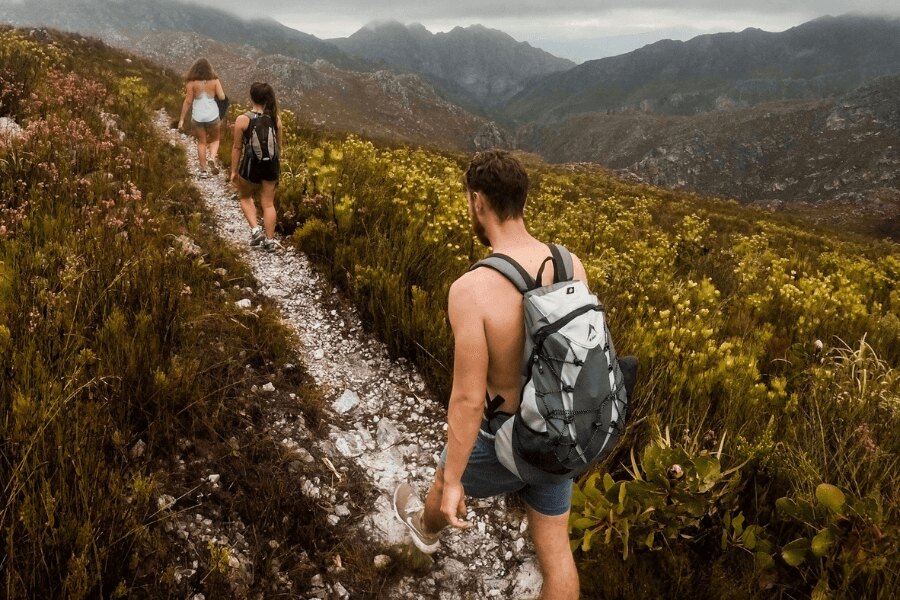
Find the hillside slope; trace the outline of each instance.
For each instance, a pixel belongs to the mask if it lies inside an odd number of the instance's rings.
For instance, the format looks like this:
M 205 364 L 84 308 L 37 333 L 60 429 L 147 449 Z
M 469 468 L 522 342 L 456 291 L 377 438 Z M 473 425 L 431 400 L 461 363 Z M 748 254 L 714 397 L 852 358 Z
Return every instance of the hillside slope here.
M 227 92 L 233 100 L 246 104 L 246 93 L 253 81 L 266 80 L 274 86 L 281 106 L 295 110 L 300 120 L 311 126 L 323 127 L 336 132 L 361 132 L 374 138 L 422 145 L 436 148 L 473 149 L 507 144 L 507 135 L 486 118 L 478 117 L 439 97 L 430 86 L 414 75 L 396 73 L 384 70 L 369 72 L 346 71 L 324 61 L 317 61 L 311 64 L 278 54 L 266 54 L 252 47 L 222 44 L 197 35 L 174 32 L 160 32 L 145 36 L 136 42 L 134 49 L 142 55 L 180 72 L 185 71 L 197 56 L 209 56 L 213 60 Z
M 549 166 L 526 157 L 530 181 L 526 221 L 538 239 L 564 244 L 582 259 L 592 291 L 602 300 L 618 352 L 637 355 L 642 365 L 622 442 L 596 473 L 576 483 L 570 524 L 584 598 L 623 600 L 676 597 L 737 599 L 806 598 L 828 589 L 838 598 L 889 598 L 900 588 L 900 477 L 895 468 L 900 439 L 895 423 L 900 416 L 900 248 L 895 244 L 857 237 L 737 204 L 625 182 L 594 166 Z M 281 189 L 281 222 L 290 236 L 353 299 L 371 327 L 392 351 L 414 361 L 439 397 L 450 397 L 454 344 L 446 313 L 448 291 L 454 280 L 488 252 L 474 237 L 458 177 L 470 157 L 381 147 L 355 137 L 329 141 L 303 135 L 296 179 Z
M 655 185 L 752 202 L 759 202 L 789 210 L 802 210 L 811 218 L 880 235 L 900 237 L 900 76 L 881 78 L 835 100 L 771 103 L 749 108 L 716 111 L 689 117 L 659 115 L 637 111 L 581 114 L 555 125 L 523 127 L 518 137 L 519 145 L 557 162 L 598 162 L 614 169 L 626 170 Z
M 291 464 L 292 455 L 272 433 L 275 422 L 316 423 L 321 399 L 292 351 L 293 340 L 270 303 L 254 292 L 257 284 L 234 250 L 215 234 L 180 150 L 157 133 L 152 114 L 161 106 L 178 107 L 180 82 L 174 73 L 83 36 L 0 29 L 0 461 L 0 535 L 5 540 L 0 559 L 2 597 L 10 600 L 120 598 L 240 598 L 307 591 L 313 573 L 324 572 L 344 536 L 331 527 L 315 499 L 304 496 L 296 480 L 324 478 L 325 465 Z M 346 557 L 345 585 L 362 575 L 361 589 L 383 578 L 372 569 L 368 546 L 358 555 Z M 263 404 L 255 389 L 269 383 L 277 386 Z M 252 312 L 237 304 L 253 302 Z
M 142 0 L 138 2 L 127 0 L 29 0 L 23 3 L 0 5 L 0 20 L 19 26 L 42 26 L 96 36 L 115 46 L 127 48 L 146 35 L 161 32 L 193 33 L 224 44 L 252 46 L 267 54 L 280 54 L 307 62 L 324 59 L 338 66 L 362 69 L 363 63 L 351 60 L 335 46 L 310 35 L 287 27 L 271 19 L 244 20 L 232 14 L 214 8 L 170 0 Z

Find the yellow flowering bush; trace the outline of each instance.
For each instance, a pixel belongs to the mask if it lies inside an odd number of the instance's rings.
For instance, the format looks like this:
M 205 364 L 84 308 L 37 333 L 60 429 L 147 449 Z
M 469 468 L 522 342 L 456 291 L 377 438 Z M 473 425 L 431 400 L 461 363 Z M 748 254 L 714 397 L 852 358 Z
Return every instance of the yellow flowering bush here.
M 747 537 L 770 535 L 772 549 L 787 542 L 765 527 L 778 497 L 805 493 L 825 480 L 835 481 L 860 498 L 890 489 L 889 522 L 896 524 L 898 476 L 884 477 L 900 448 L 900 436 L 873 424 L 897 414 L 897 377 L 890 376 L 878 399 L 851 410 L 837 398 L 854 385 L 854 377 L 831 367 L 844 346 L 865 338 L 873 356 L 892 369 L 900 356 L 900 251 L 891 243 L 860 244 L 831 233 L 814 233 L 770 215 L 732 203 L 674 194 L 621 182 L 598 168 L 555 168 L 528 162 L 532 181 L 525 218 L 535 237 L 565 245 L 583 260 L 591 286 L 607 307 L 619 351 L 639 356 L 641 369 L 627 441 L 606 468 L 621 474 L 617 464 L 630 443 L 652 443 L 648 422 L 661 422 L 692 437 L 704 434 L 722 440 L 721 461 L 745 466 L 730 479 L 727 507 L 684 492 L 678 502 L 746 516 L 758 525 L 734 527 L 731 519 L 685 520 L 685 527 L 716 526 L 733 542 L 726 547 L 747 549 Z M 439 394 L 449 392 L 453 340 L 446 320 L 446 296 L 450 283 L 487 252 L 473 236 L 460 177 L 467 158 L 408 148 L 384 148 L 354 136 L 324 139 L 306 131 L 297 135 L 300 151 L 289 168 L 298 176 L 282 196 L 282 226 L 346 290 L 393 352 L 413 359 Z M 660 546 L 650 531 L 664 531 L 680 540 L 677 523 L 638 513 L 647 541 L 636 548 L 657 552 Z M 828 463 L 827 452 L 848 443 L 867 457 L 865 472 L 850 480 L 849 462 Z M 604 546 L 584 542 L 595 521 L 581 520 L 573 530 L 573 544 L 586 550 L 580 561 L 587 566 Z M 626 489 L 606 481 L 599 493 L 592 490 L 599 474 L 578 485 L 577 498 Z M 884 569 L 876 577 L 863 574 L 842 584 L 868 590 L 883 584 Z M 845 431 L 861 428 L 885 454 L 872 453 Z M 751 573 L 759 561 L 772 572 L 789 567 L 770 554 L 747 563 Z M 783 527 L 784 536 L 801 530 L 796 522 Z M 825 423 L 840 423 L 840 432 Z

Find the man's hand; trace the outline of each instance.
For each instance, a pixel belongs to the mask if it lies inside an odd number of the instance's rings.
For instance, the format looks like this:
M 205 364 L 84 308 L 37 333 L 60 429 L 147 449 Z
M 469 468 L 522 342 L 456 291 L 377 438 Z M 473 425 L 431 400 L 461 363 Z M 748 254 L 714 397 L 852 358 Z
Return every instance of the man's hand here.
M 183 119 L 178 121 L 178 129 L 181 130 L 182 130 L 184 125 L 184 121 Z
M 459 517 L 465 517 L 467 511 L 464 501 L 464 490 L 462 484 L 457 482 L 452 484 L 445 483 L 443 489 L 441 507 L 441 511 L 450 526 L 460 529 L 467 529 L 471 524 L 463 520 Z

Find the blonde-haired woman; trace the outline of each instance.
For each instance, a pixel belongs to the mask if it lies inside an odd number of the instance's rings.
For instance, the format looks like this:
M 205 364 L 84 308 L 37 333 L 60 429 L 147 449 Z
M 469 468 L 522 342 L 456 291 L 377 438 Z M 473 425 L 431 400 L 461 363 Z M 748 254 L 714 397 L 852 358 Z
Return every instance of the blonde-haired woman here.
M 193 129 L 198 141 L 198 158 L 200 166 L 200 178 L 208 178 L 208 168 L 212 168 L 214 174 L 218 174 L 216 163 L 220 137 L 220 114 L 216 99 L 225 100 L 225 95 L 221 83 L 206 58 L 201 58 L 194 63 L 186 75 L 185 97 L 179 122 L 179 129 L 183 128 L 185 118 L 189 109 L 191 110 Z M 210 160 L 206 160 L 208 147 Z

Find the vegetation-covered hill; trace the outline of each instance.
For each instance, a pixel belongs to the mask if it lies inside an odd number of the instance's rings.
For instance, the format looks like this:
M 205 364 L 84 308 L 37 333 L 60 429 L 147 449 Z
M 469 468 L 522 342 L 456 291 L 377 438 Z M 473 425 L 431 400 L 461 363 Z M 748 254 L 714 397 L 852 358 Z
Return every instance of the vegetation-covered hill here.
M 900 151 L 898 123 L 883 116 L 898 104 L 896 78 L 900 63 L 898 20 L 848 15 L 818 19 L 778 34 L 756 30 L 701 36 L 687 42 L 660 42 L 624 55 L 574 66 L 499 32 L 476 26 L 434 34 L 417 25 L 405 26 L 395 22 L 372 24 L 347 39 L 325 41 L 270 21 L 246 20 L 214 8 L 166 0 L 127 2 L 119 0 L 37 0 L 0 5 L 0 19 L 31 26 L 41 24 L 98 34 L 109 44 L 125 47 L 181 73 L 199 56 L 210 56 L 232 99 L 243 102 L 250 82 L 265 79 L 275 86 L 283 105 L 293 109 L 305 125 L 431 148 L 469 150 L 494 146 L 517 147 L 556 162 L 591 162 L 632 172 L 651 184 L 756 203 L 808 217 L 812 221 L 895 238 L 900 201 L 896 177 Z M 525 87 L 508 105 L 505 100 Z
M 898 588 L 898 437 L 900 334 L 900 251 L 896 245 L 835 235 L 740 205 L 628 184 L 597 168 L 560 168 L 529 161 L 533 181 L 526 221 L 540 238 L 565 244 L 583 259 L 592 287 L 608 308 L 618 350 L 639 356 L 642 367 L 627 438 L 601 471 L 578 484 L 571 524 L 573 546 L 577 547 L 585 597 L 620 598 L 654 597 L 705 598 L 890 597 Z M 283 183 L 280 199 L 282 228 L 349 292 L 391 349 L 414 359 L 436 389 L 448 393 L 453 344 L 445 313 L 448 285 L 485 252 L 471 234 L 459 176 L 467 158 L 410 149 L 382 149 L 358 138 L 325 140 L 295 131 L 285 152 L 292 176 Z
M 212 232 L 180 151 L 163 140 L 152 123 L 158 108 L 178 109 L 180 78 L 153 64 L 78 35 L 0 29 L 0 521 L 0 597 L 9 599 L 184 598 L 201 589 L 210 598 L 308 589 L 310 575 L 325 569 L 339 540 L 315 502 L 302 494 L 295 480 L 309 471 L 291 469 L 280 441 L 261 436 L 262 413 L 250 386 L 270 381 L 297 392 L 292 414 L 305 413 L 314 426 L 318 401 L 301 368 L 283 372 L 280 367 L 293 358 L 290 339 L 274 309 L 264 304 L 252 312 L 235 306 L 255 284 L 234 253 Z M 240 554 L 257 568 L 245 576 L 232 569 L 238 538 L 201 541 L 193 532 L 183 540 L 173 524 L 207 511 L 212 504 L 229 523 L 245 523 Z M 231 480 L 227 489 L 212 489 L 203 461 Z M 353 578 L 371 568 L 371 556 L 357 567 L 344 553 Z
M 578 483 L 571 525 L 586 597 L 825 598 L 893 597 L 900 588 L 898 513 L 900 435 L 895 427 L 900 409 L 900 252 L 896 244 L 832 233 L 736 204 L 624 183 L 599 168 L 549 166 L 528 158 L 533 183 L 527 221 L 538 236 L 565 244 L 584 260 L 592 287 L 606 304 L 619 349 L 640 356 L 642 369 L 626 439 L 601 470 Z M 236 309 L 221 269 L 240 270 L 205 228 L 179 154 L 153 134 L 151 109 L 178 104 L 179 79 L 162 69 L 78 36 L 1 31 L 0 36 L 0 117 L 8 118 L 0 132 L 0 481 L 4 491 L 0 518 L 4 595 L 13 598 L 159 597 L 180 592 L 165 564 L 169 545 L 156 523 L 158 489 L 178 477 L 159 466 L 179 439 L 202 437 L 220 445 L 237 423 L 246 424 L 246 400 L 238 393 L 246 367 L 279 361 L 288 343 L 271 310 L 254 317 Z M 279 193 L 280 227 L 347 291 L 393 351 L 413 358 L 436 390 L 447 391 L 453 345 L 445 314 L 448 284 L 485 252 L 472 237 L 458 175 L 467 157 L 393 147 L 292 126 L 286 133 L 285 176 Z M 229 510 L 254 517 L 260 530 L 257 564 L 273 566 L 269 536 L 294 535 L 276 562 L 289 564 L 298 581 L 310 574 L 295 562 L 298 553 L 314 555 L 329 542 L 286 531 L 271 504 L 315 520 L 316 511 L 296 498 L 297 490 L 242 487 Z M 216 583 L 221 552 L 211 547 L 205 571 L 211 597 L 228 593 Z M 253 484 L 265 488 L 272 462 L 256 468 Z M 241 459 L 248 470 L 265 454 L 254 450 Z M 185 234 L 210 250 L 199 257 Z

